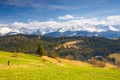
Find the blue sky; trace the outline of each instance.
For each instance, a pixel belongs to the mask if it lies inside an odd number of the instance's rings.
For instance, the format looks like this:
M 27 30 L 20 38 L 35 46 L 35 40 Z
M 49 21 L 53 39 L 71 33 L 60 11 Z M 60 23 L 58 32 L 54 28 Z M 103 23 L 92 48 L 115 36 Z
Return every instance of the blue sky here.
M 80 16 L 87 18 L 95 18 L 93 17 L 100 19 L 98 18 L 103 18 L 109 16 L 120 15 L 120 0 L 0 0 L 0 23 L 4 23 L 15 22 L 21 22 L 38 21 L 46 21 L 53 20 L 57 21 L 61 20 L 58 18 L 61 16 L 67 15 L 71 15 L 77 17 L 82 17 Z

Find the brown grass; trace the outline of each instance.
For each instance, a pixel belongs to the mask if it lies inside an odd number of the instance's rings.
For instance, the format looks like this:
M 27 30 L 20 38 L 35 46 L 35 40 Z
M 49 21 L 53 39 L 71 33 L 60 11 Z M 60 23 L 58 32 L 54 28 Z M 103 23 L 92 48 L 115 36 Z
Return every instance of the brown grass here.
M 61 47 L 66 48 L 72 48 L 79 49 L 79 47 L 74 44 L 81 43 L 84 41 L 80 40 L 77 40 L 73 41 L 65 42 L 65 43 L 60 45 L 54 48 L 56 49 L 63 48 Z

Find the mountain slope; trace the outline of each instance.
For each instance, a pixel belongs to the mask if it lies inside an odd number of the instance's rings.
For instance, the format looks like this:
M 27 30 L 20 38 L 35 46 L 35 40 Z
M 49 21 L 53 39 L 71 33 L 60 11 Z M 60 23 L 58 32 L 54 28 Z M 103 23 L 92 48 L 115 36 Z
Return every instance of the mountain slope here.
M 0 28 L 0 35 L 7 35 L 22 34 L 33 34 L 38 35 L 53 36 L 57 37 L 66 36 L 101 36 L 105 37 L 110 38 L 120 37 L 120 25 L 91 25 L 87 24 L 83 26 L 76 26 L 72 25 L 74 26 L 62 27 L 40 27 L 35 29 L 31 29 L 23 27 L 19 29 L 2 28 Z
M 50 36 L 57 37 L 70 36 L 89 36 L 87 37 L 96 36 L 100 37 L 113 38 L 119 38 L 120 36 L 120 31 L 112 31 L 98 32 L 94 32 L 80 31 L 66 31 L 64 32 L 54 32 L 43 35 L 46 36 Z

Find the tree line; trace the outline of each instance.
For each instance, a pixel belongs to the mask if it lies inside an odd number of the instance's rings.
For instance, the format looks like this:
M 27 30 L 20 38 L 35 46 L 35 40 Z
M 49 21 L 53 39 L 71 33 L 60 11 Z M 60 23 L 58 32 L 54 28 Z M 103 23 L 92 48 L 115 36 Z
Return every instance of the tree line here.
M 15 52 L 20 53 L 18 52 L 26 53 L 30 53 L 35 54 L 44 55 L 52 57 L 56 57 L 56 56 L 64 58 L 66 58 L 70 57 L 72 59 L 78 60 L 87 61 L 91 58 L 97 56 L 101 56 L 106 58 L 109 55 L 116 52 L 119 53 L 120 51 L 120 38 L 116 39 L 109 39 L 102 37 L 80 37 L 82 36 L 76 37 L 50 37 L 38 35 L 15 35 L 11 36 L 1 36 L 0 39 L 0 50 L 4 51 Z M 75 40 L 83 40 L 83 43 L 78 43 L 75 45 L 79 47 L 79 49 L 71 48 L 63 48 L 63 47 L 57 50 L 56 51 L 55 47 L 68 41 L 72 41 Z

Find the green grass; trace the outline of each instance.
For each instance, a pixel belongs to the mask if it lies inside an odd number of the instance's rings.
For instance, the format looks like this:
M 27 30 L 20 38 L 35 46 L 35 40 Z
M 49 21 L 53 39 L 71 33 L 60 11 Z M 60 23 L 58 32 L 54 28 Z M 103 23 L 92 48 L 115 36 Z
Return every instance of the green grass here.
M 120 80 L 120 71 L 116 69 L 109 69 L 101 68 L 97 68 L 90 66 L 92 67 L 82 67 L 74 65 L 68 65 L 67 63 L 63 63 L 64 65 L 65 66 L 58 65 L 50 61 L 43 61 L 43 59 L 38 56 L 34 55 L 24 54 L 19 54 L 18 58 L 14 58 L 10 56 L 14 53 L 4 52 L 0 52 L 0 80 Z M 7 61 L 10 60 L 10 66 L 7 66 Z

